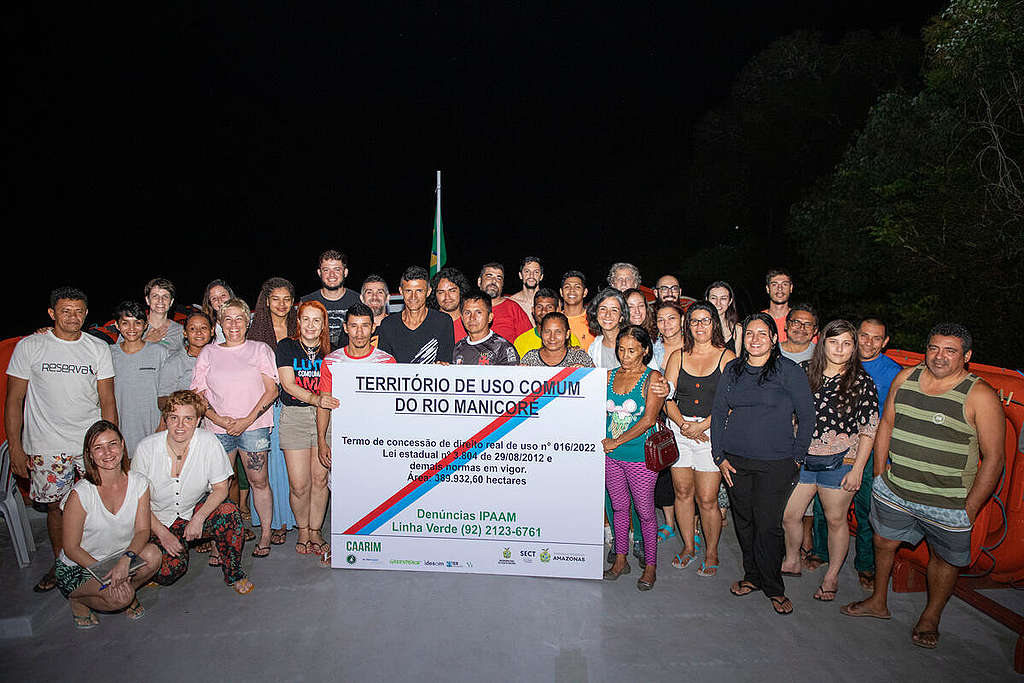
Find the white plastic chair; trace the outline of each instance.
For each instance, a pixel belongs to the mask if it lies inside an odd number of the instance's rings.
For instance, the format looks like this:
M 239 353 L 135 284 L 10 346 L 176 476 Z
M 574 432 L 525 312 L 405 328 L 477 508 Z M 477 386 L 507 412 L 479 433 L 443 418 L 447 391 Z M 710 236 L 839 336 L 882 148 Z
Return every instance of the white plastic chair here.
M 36 548 L 32 534 L 28 517 L 21 495 L 10 467 L 10 456 L 8 443 L 5 441 L 0 447 L 0 514 L 5 518 L 15 551 L 19 565 L 22 569 L 30 564 L 29 551 L 35 552 Z

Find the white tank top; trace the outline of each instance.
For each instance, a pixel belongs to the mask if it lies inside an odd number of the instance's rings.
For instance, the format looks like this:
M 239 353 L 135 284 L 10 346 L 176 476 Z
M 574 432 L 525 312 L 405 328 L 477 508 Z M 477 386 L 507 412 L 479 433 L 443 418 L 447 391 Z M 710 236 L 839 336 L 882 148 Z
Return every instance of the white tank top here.
M 124 500 L 119 510 L 114 515 L 105 507 L 95 485 L 83 479 L 77 482 L 73 488 L 78 494 L 80 502 L 86 514 L 80 547 L 98 561 L 127 549 L 135 532 L 135 524 L 139 498 L 148 490 L 149 482 L 144 476 L 134 471 L 128 471 L 128 484 Z M 67 565 L 76 565 L 62 551 L 60 558 Z M 67 498 L 61 504 L 62 510 Z

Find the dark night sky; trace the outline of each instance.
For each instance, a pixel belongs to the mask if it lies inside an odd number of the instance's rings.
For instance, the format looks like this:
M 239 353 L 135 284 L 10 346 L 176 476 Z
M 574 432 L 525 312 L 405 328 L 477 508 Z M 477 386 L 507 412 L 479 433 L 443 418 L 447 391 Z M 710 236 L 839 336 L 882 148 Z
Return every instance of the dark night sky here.
M 368 272 L 382 272 L 393 285 L 405 265 L 427 263 L 433 207 L 434 170 L 442 169 L 449 263 L 473 274 L 484 260 L 501 259 L 511 271 L 528 251 L 548 259 L 550 282 L 564 269 L 577 266 L 596 279 L 615 260 L 633 260 L 652 279 L 684 255 L 687 238 L 652 219 L 683 175 L 691 125 L 724 97 L 742 64 L 773 40 L 799 28 L 819 28 L 836 38 L 848 29 L 897 26 L 913 36 L 944 2 L 767 2 L 763 0 L 698 7 L 696 3 L 661 3 L 641 8 L 601 2 L 565 4 L 554 10 L 545 3 L 425 3 L 414 8 L 378 3 L 360 9 L 337 3 L 191 3 L 160 10 L 143 4 L 118 15 L 72 14 L 43 5 L 3 9 L 5 72 L 10 74 L 4 154 L 9 177 L 3 218 L 9 245 L 22 245 L 15 270 L 22 298 L 0 332 L 8 337 L 45 321 L 46 293 L 57 284 L 76 283 L 92 295 L 91 320 L 106 319 L 117 300 L 138 295 L 149 276 L 165 275 L 179 284 L 179 302 L 196 301 L 206 280 L 223 275 L 252 302 L 259 281 L 274 274 L 291 278 L 302 293 L 315 288 L 314 256 L 330 245 L 350 252 L 353 286 Z

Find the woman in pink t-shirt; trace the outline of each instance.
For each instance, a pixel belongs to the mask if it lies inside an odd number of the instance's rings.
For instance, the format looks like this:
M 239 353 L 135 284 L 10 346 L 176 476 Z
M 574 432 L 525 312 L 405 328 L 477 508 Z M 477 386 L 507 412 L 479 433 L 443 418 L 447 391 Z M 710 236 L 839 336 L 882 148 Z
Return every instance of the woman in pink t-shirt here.
M 250 309 L 242 299 L 232 298 L 221 306 L 218 316 L 225 338 L 225 342 L 204 346 L 196 362 L 191 388 L 205 398 L 209 405 L 206 415 L 208 427 L 218 438 L 232 460 L 236 450 L 243 461 L 250 484 L 255 508 L 263 523 L 261 537 L 252 553 L 254 557 L 267 557 L 270 553 L 270 536 L 272 525 L 273 496 L 268 482 L 267 459 L 270 443 L 270 432 L 273 427 L 273 413 L 269 411 L 278 395 L 278 374 L 273 352 L 266 343 L 246 340 L 245 336 L 250 319 Z

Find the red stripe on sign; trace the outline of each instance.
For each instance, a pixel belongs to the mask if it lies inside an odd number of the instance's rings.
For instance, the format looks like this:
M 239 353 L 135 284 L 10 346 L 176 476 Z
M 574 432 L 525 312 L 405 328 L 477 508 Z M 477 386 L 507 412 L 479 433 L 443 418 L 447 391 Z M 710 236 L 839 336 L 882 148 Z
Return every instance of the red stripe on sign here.
M 421 480 L 410 482 L 342 533 L 346 534 L 357 534 L 361 529 L 410 493 L 436 475 L 449 464 L 466 452 L 467 446 L 463 444 L 422 474 L 427 475 Z M 497 418 L 467 440 L 468 443 L 478 442 L 486 437 L 514 416 L 513 414 L 506 414 Z M 578 368 L 568 367 L 560 371 L 547 382 L 559 382 L 573 373 Z M 544 393 L 538 390 L 524 397 L 523 401 L 530 404 L 536 401 Z

